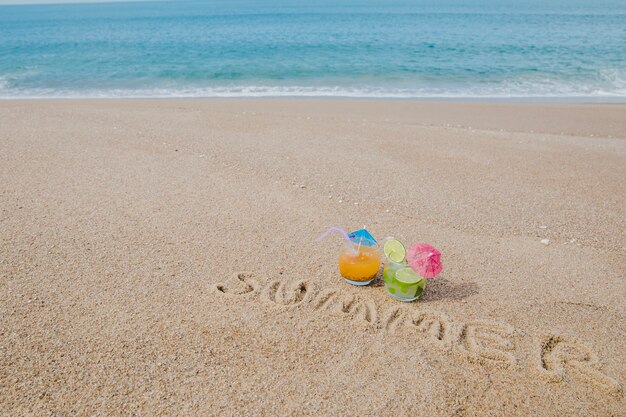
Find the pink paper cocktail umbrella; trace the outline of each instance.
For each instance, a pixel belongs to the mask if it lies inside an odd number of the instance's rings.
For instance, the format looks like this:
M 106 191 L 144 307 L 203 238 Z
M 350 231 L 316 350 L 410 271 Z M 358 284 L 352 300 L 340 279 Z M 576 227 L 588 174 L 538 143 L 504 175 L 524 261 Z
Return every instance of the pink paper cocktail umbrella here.
M 410 267 L 416 272 L 423 277 L 429 279 L 435 278 L 442 270 L 441 253 L 435 248 L 428 244 L 416 244 L 409 248 L 407 255 L 407 260 Z

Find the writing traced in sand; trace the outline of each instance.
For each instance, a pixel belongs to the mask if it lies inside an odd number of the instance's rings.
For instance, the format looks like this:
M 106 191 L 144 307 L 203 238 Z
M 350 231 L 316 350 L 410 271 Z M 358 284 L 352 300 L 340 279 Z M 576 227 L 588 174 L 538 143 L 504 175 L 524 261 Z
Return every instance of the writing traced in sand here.
M 432 346 L 444 352 L 460 355 L 475 363 L 488 366 L 496 366 L 508 369 L 528 368 L 548 382 L 559 383 L 573 377 L 616 396 L 623 395 L 623 389 L 617 381 L 601 372 L 599 360 L 594 352 L 584 344 L 561 335 L 545 334 L 532 338 L 536 351 L 531 364 L 523 364 L 516 349 L 525 335 L 507 323 L 491 320 L 474 320 L 466 323 L 451 320 L 447 315 L 423 308 L 419 305 L 403 306 L 396 305 L 382 309 L 369 298 L 346 294 L 338 289 L 318 289 L 313 283 L 306 280 L 292 281 L 263 279 L 252 273 L 236 273 L 224 283 L 217 284 L 213 289 L 215 294 L 249 300 L 259 299 L 273 308 L 286 309 L 308 308 L 316 312 L 345 314 L 352 319 L 366 324 L 380 331 L 391 333 L 406 332 L 430 342 Z

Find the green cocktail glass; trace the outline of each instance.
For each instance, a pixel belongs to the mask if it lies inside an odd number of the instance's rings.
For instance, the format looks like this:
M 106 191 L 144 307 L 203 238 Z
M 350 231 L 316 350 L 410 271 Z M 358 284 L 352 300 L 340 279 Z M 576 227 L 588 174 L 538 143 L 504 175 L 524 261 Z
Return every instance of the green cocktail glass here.
M 410 302 L 419 298 L 422 294 L 425 288 L 426 280 L 420 276 L 407 265 L 406 261 L 399 263 L 387 259 L 384 266 L 383 273 L 384 284 L 387 291 L 391 297 L 399 301 L 406 302 Z

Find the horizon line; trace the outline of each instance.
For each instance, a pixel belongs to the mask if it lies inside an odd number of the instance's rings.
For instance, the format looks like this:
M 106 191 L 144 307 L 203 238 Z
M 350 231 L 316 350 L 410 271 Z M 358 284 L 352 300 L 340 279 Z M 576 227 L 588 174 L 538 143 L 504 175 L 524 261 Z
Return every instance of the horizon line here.
M 43 5 L 68 4 L 87 4 L 110 3 L 124 3 L 139 2 L 162 1 L 166 0 L 0 0 L 0 6 L 10 6 Z M 177 1 L 179 0 L 172 0 Z

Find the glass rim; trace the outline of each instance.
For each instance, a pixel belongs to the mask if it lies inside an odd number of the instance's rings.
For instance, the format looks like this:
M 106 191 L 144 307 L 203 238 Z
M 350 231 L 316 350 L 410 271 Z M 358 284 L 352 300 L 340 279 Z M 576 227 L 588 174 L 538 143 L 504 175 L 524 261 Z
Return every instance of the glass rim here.
M 385 262 L 391 264 L 401 266 L 410 267 L 406 259 L 402 262 L 401 263 L 397 262 L 394 261 L 385 256 Z

